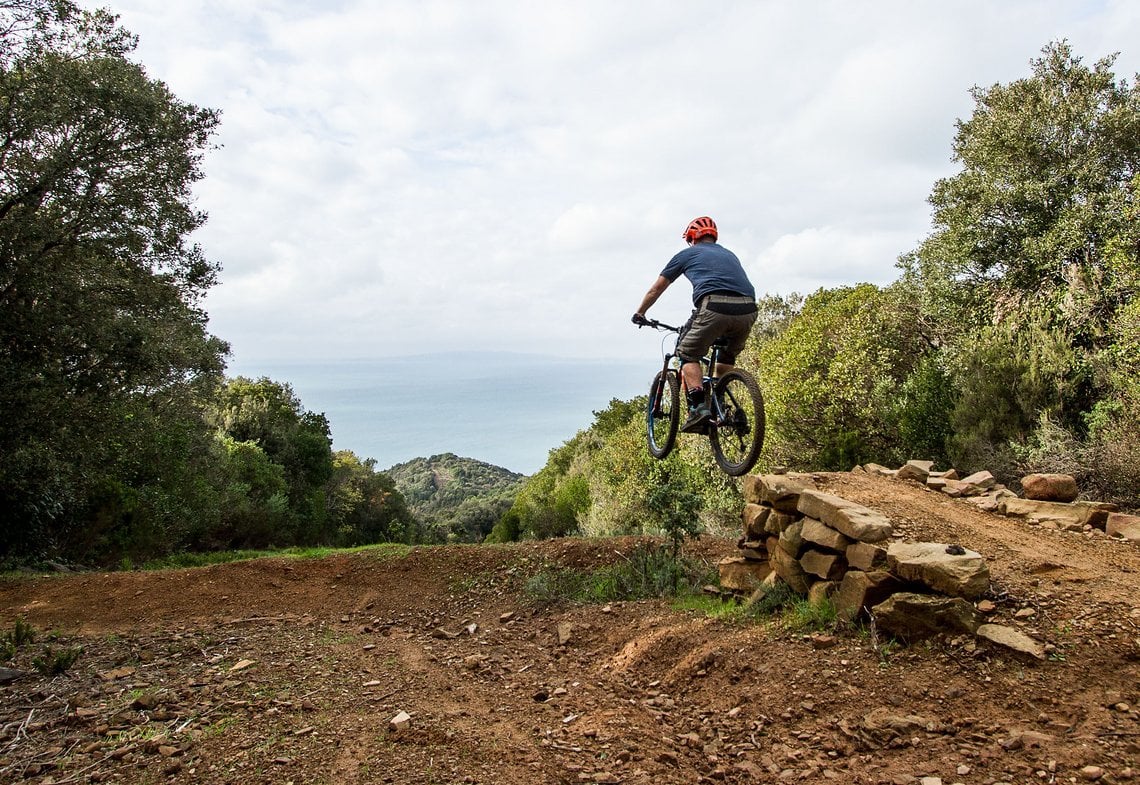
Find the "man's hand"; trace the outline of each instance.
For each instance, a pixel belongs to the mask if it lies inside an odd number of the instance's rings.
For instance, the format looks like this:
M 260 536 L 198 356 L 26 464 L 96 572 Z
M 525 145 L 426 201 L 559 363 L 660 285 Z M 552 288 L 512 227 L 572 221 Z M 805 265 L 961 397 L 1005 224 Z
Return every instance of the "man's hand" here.
M 650 324 L 649 320 L 645 317 L 643 313 L 636 313 L 631 317 L 631 322 L 639 326 L 646 326 Z

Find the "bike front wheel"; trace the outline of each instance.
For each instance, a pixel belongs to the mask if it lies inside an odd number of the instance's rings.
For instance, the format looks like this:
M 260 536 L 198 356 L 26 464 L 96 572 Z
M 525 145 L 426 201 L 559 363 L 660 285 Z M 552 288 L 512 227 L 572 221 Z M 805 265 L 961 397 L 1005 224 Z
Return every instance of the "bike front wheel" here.
M 646 423 L 649 454 L 658 459 L 663 459 L 668 455 L 675 443 L 679 422 L 679 382 L 676 371 L 671 370 L 662 371 L 657 374 L 651 385 L 648 398 Z
M 715 400 L 713 408 L 714 421 L 710 427 L 709 435 L 714 456 L 719 467 L 729 476 L 740 476 L 748 472 L 755 464 L 762 448 L 765 431 L 765 417 L 763 400 L 757 381 L 749 374 L 738 369 L 729 372 L 717 380 L 714 391 Z

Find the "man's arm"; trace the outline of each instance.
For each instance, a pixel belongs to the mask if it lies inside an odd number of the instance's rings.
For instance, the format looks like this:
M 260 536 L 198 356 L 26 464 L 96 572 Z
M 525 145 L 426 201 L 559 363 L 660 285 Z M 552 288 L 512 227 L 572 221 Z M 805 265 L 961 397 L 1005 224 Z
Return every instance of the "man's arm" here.
M 650 288 L 644 297 L 634 317 L 644 317 L 646 312 L 659 298 L 670 285 L 672 282 L 663 276 L 659 276 Z

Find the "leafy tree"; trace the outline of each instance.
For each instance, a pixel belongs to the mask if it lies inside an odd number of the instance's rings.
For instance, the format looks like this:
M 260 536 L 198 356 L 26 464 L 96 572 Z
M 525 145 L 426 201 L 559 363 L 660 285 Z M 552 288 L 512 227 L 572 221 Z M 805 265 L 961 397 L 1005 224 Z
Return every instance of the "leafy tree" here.
M 207 450 L 198 404 L 219 380 L 226 346 L 209 335 L 199 300 L 215 279 L 216 269 L 187 238 L 206 218 L 193 207 L 191 187 L 201 177 L 200 160 L 218 121 L 217 113 L 182 102 L 128 58 L 136 41 L 105 11 L 83 12 L 67 0 L 10 0 L 0 5 L 0 408 L 6 413 L 0 420 L 0 555 L 60 548 L 92 518 L 109 513 L 98 504 L 108 488 L 136 486 L 136 480 L 188 499 L 191 464 L 150 451 L 130 452 L 157 430 L 175 441 L 186 439 Z M 111 504 L 122 512 L 136 503 L 123 497 Z
M 648 508 L 658 516 L 661 527 L 671 540 L 674 560 L 678 557 L 683 541 L 687 538 L 696 538 L 701 532 L 699 514 L 702 504 L 700 496 L 682 485 L 674 482 L 666 475 L 661 481 L 648 489 Z
M 1115 57 L 1106 57 L 1088 69 L 1064 41 L 1046 46 L 1042 57 L 1032 62 L 1033 76 L 971 91 L 976 104 L 972 118 L 958 123 L 952 154 L 962 167 L 960 173 L 937 182 L 930 197 L 934 210 L 934 231 L 915 255 L 904 260 L 904 266 L 936 280 L 953 280 L 966 284 L 957 290 L 975 297 L 979 290 L 1005 309 L 1042 291 L 1061 290 L 1092 299 L 1079 309 L 1084 317 L 1095 316 L 1099 307 L 1111 310 L 1130 295 L 1136 280 L 1121 281 L 1106 251 L 1113 238 L 1136 235 L 1122 206 L 1135 204 L 1134 177 L 1140 169 L 1140 94 L 1135 86 L 1116 81 L 1111 69 Z
M 417 526 L 404 498 L 392 478 L 375 470 L 375 462 L 372 458 L 362 461 L 351 451 L 337 451 L 334 456 L 329 494 L 330 516 L 335 524 L 335 545 L 350 546 L 379 542 L 415 542 L 418 538 Z
M 264 377 L 255 381 L 244 377 L 239 377 L 227 381 L 218 394 L 212 417 L 220 430 L 235 441 L 256 444 L 274 464 L 281 467 L 286 486 L 292 531 L 283 535 L 284 539 L 304 544 L 330 541 L 331 534 L 328 530 L 326 487 L 333 475 L 333 458 L 329 425 L 324 415 L 306 410 L 290 386 Z
M 282 466 L 272 461 L 269 455 L 254 441 L 240 441 L 228 436 L 221 436 L 221 442 L 225 451 L 224 471 L 225 491 L 225 511 L 221 519 L 221 525 L 209 533 L 209 540 L 203 544 L 211 549 L 258 548 L 291 543 L 286 534 L 289 517 L 288 488 Z
M 1140 89 L 1112 74 L 1113 56 L 1087 67 L 1065 41 L 1045 46 L 1029 77 L 972 91 L 976 106 L 969 120 L 959 121 L 952 151 L 962 170 L 936 184 L 929 199 L 934 208 L 934 231 L 915 252 L 900 259 L 906 281 L 921 297 L 924 324 L 946 354 L 943 363 L 955 389 L 953 457 L 967 464 L 993 459 L 1013 470 L 1013 446 L 1027 442 L 1041 422 L 1068 432 L 1078 441 L 1093 437 L 1090 415 L 1107 400 L 1130 406 L 1111 370 L 1123 312 L 1135 298 L 1140 282 L 1140 231 L 1135 220 L 1140 186 Z

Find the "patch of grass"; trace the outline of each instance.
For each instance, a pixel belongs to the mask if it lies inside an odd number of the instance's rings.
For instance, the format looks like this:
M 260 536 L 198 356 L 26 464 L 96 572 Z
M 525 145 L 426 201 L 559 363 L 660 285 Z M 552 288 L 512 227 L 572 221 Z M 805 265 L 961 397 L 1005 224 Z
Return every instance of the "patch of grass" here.
M 17 617 L 14 622 L 12 630 L 0 637 L 0 659 L 8 661 L 14 658 L 19 649 L 34 642 L 36 638 L 36 633 L 33 627 L 21 617 Z
M 673 600 L 672 606 L 679 610 L 694 611 L 708 617 L 726 621 L 744 621 L 748 617 L 745 605 L 732 598 L 726 599 L 716 595 L 707 594 L 702 592 L 679 597 Z
M 524 588 L 524 594 L 538 604 L 548 604 L 563 601 L 583 603 L 597 603 L 690 595 L 699 591 L 700 587 L 711 580 L 710 573 L 705 565 L 682 557 L 674 558 L 671 546 L 641 546 L 620 561 L 589 571 L 560 568 L 545 569 L 531 576 Z
M 792 604 L 784 613 L 781 620 L 783 624 L 791 630 L 800 631 L 820 631 L 831 630 L 835 628 L 838 617 L 835 605 L 829 599 L 819 603 L 812 603 L 805 599 L 800 599 Z
M 334 555 L 371 552 L 390 558 L 397 558 L 407 555 L 414 546 L 397 543 L 381 543 L 348 548 L 316 547 L 294 547 L 278 550 L 240 550 L 174 554 L 145 562 L 140 569 L 147 570 L 160 570 L 199 567 L 265 558 L 319 559 Z
M 42 676 L 49 677 L 59 675 L 67 672 L 75 663 L 83 653 L 82 647 L 69 647 L 57 650 L 47 645 L 42 654 L 32 659 L 32 665 Z
M 746 615 L 756 621 L 765 621 L 783 613 L 788 608 L 801 601 L 802 597 L 787 584 L 781 581 L 774 584 L 758 599 L 748 602 L 745 606 Z

